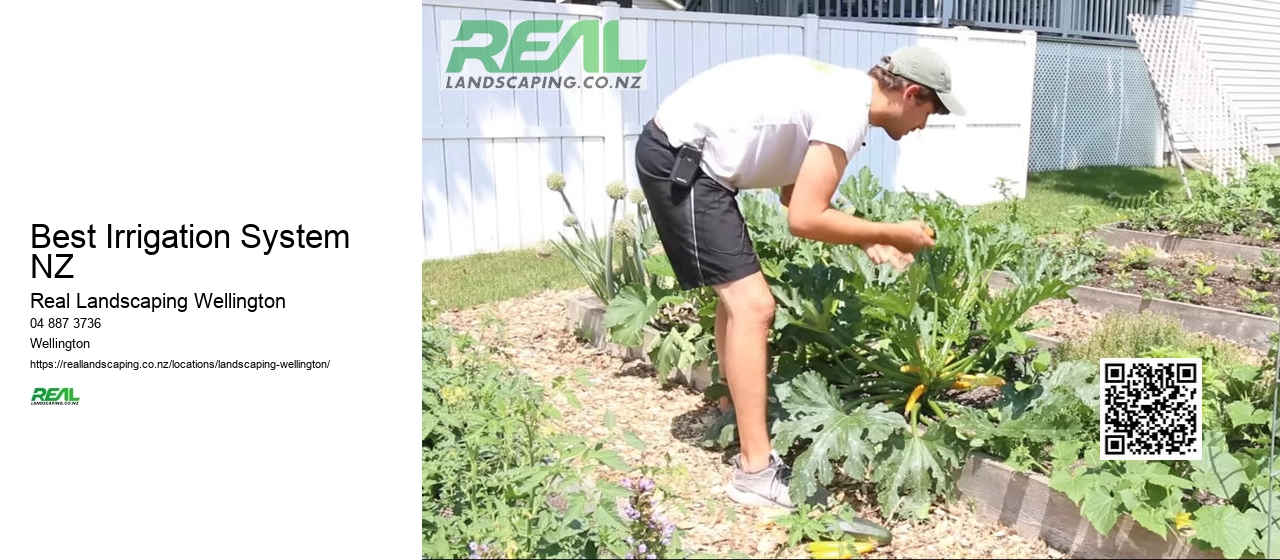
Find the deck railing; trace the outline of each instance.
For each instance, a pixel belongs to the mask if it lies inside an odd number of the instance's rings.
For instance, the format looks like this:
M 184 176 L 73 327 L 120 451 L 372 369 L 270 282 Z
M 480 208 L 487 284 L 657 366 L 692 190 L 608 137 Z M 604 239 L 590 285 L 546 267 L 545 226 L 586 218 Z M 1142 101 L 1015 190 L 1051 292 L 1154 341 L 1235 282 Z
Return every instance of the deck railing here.
M 1165 0 L 700 0 L 694 6 L 694 11 L 776 16 L 798 16 L 809 12 L 824 18 L 843 19 L 880 23 L 906 23 L 950 26 L 963 25 L 978 29 L 1015 30 L 1033 30 L 1040 33 L 1070 37 L 1131 41 L 1133 37 L 1126 18 L 1131 13 L 1154 15 L 1163 13 Z
M 1041 33 L 1086 38 L 1132 40 L 1133 36 L 1127 21 L 1128 14 L 1158 15 L 1164 11 L 1164 0 L 950 0 L 954 8 L 950 16 L 950 25 L 967 25 L 978 28 L 1020 30 L 1033 30 Z

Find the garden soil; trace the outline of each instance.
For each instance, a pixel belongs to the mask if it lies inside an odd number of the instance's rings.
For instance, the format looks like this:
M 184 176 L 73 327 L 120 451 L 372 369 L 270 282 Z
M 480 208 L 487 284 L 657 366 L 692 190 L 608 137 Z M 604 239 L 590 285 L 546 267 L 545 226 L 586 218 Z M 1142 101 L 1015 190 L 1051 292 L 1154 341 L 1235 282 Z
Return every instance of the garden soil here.
M 737 506 L 722 491 L 730 473 L 726 452 L 704 448 L 699 444 L 705 429 L 715 416 L 715 408 L 698 393 L 682 385 L 659 386 L 654 369 L 637 361 L 627 360 L 579 341 L 569 330 L 565 299 L 571 295 L 589 296 L 587 289 L 551 292 L 440 314 L 439 322 L 472 334 L 503 354 L 510 363 L 550 389 L 557 376 L 572 380 L 580 371 L 591 385 L 570 381 L 582 408 L 573 407 L 561 396 L 553 394 L 553 401 L 563 414 L 556 429 L 591 438 L 607 439 L 630 464 L 643 464 L 657 469 L 656 482 L 668 492 L 664 502 L 665 513 L 682 531 L 686 550 L 722 555 L 759 558 L 806 558 L 803 545 L 787 546 L 786 530 L 769 522 L 769 517 L 781 511 Z M 980 520 L 963 502 L 937 508 L 924 523 L 903 522 L 889 526 L 894 536 L 893 543 L 865 556 L 871 558 L 1061 558 L 1065 555 L 1047 547 L 1042 540 L 1021 537 L 1008 528 Z M 614 413 L 617 430 L 632 430 L 649 448 L 644 452 L 631 448 L 605 426 L 606 410 Z M 861 515 L 872 521 L 884 523 L 866 499 L 851 490 L 848 501 L 860 504 Z M 837 497 L 844 495 L 837 487 Z

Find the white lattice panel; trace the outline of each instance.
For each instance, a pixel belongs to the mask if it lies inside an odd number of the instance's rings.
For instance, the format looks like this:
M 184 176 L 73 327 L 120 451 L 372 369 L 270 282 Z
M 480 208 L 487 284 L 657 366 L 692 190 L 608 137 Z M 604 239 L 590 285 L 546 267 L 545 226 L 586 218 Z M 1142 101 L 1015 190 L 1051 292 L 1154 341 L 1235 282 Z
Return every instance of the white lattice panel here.
M 1269 162 L 1269 152 L 1257 129 L 1251 126 L 1220 85 L 1212 64 L 1206 55 L 1194 19 L 1180 16 L 1150 16 L 1130 15 L 1129 20 L 1150 75 L 1169 112 L 1168 118 L 1187 134 L 1194 146 L 1207 160 L 1211 169 L 1218 178 L 1225 181 L 1230 174 L 1243 174 L 1246 163 L 1241 154 Z
M 1133 166 L 1159 166 L 1162 146 L 1162 132 L 1159 107 L 1141 55 L 1136 48 L 1059 42 L 1043 40 L 1038 43 L 1031 126 L 1029 170 L 1040 171 L 1106 165 Z

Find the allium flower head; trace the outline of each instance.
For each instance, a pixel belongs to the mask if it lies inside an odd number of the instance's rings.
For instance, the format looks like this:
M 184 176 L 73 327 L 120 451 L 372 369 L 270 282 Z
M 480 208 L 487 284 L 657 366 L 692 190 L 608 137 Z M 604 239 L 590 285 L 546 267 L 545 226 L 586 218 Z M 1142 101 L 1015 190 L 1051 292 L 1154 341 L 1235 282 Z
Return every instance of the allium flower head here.
M 625 185 L 622 181 L 615 181 L 608 184 L 606 188 L 606 192 L 611 199 L 616 200 L 621 200 L 627 196 L 627 189 Z
M 548 175 L 546 182 L 547 186 L 551 191 L 558 192 L 563 192 L 566 182 L 564 175 L 559 172 L 553 172 Z
M 635 222 L 629 217 L 616 221 L 613 226 L 612 233 L 620 242 L 627 243 L 634 239 L 636 235 L 636 229 Z

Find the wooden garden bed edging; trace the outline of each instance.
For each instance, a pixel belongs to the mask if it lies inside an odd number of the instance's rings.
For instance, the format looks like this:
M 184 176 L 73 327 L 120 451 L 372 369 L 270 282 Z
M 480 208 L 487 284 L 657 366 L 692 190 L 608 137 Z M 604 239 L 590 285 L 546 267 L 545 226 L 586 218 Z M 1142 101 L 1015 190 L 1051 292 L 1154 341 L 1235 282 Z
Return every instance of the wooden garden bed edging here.
M 1089 286 L 1080 286 L 1071 290 L 1070 294 L 1076 298 L 1081 306 L 1100 312 L 1119 311 L 1134 312 L 1149 311 L 1159 313 L 1169 313 L 1178 316 L 1186 330 L 1224 337 L 1254 349 L 1265 351 L 1270 348 L 1270 336 L 1280 325 L 1276 320 L 1261 316 L 1223 309 L 1161 299 L 1146 299 L 1142 296 Z M 996 272 L 991 277 L 992 288 L 1000 289 L 1011 285 L 1004 273 Z
M 1065 495 L 1048 486 L 1048 478 L 1036 473 L 1020 473 L 989 455 L 971 452 L 957 483 L 960 495 L 976 503 L 978 517 L 1010 527 L 1025 537 L 1041 538 L 1046 544 L 1073 557 L 1102 557 L 1106 559 L 1129 559 L 1133 557 L 1162 557 L 1172 559 L 1222 559 L 1221 550 L 1201 551 L 1170 528 L 1164 539 L 1143 527 L 1127 514 L 1123 515 L 1104 537 L 1080 513 L 1080 509 Z
M 1023 474 L 985 454 L 970 452 L 958 477 L 958 492 L 962 498 L 974 501 L 979 517 L 1011 528 L 1022 535 L 1042 539 L 1050 546 L 1072 556 L 1103 558 L 1167 558 L 1222 559 L 1220 552 L 1205 553 L 1190 546 L 1179 536 L 1170 534 L 1168 542 L 1138 525 L 1128 515 L 1123 515 L 1108 536 L 1101 536 L 1081 514 L 1079 510 L 1063 493 L 1052 490 L 1044 476 Z M 639 347 L 625 347 L 609 341 L 607 330 L 602 325 L 606 306 L 595 296 L 571 297 L 566 300 L 568 327 L 593 346 L 634 359 L 649 361 Z M 710 371 L 704 362 L 689 371 L 679 367 L 670 377 L 672 381 L 703 390 L 711 384 Z M 1058 346 L 1058 340 L 1028 333 L 1043 349 Z M 658 333 L 655 328 L 645 327 L 645 345 Z
M 958 492 L 963 498 L 975 502 L 978 517 L 1012 528 L 1024 537 L 1043 539 L 1048 546 L 1077 558 L 1162 558 L 1222 559 L 1221 551 L 1202 551 L 1171 529 L 1163 538 L 1141 526 L 1128 515 L 1121 515 L 1116 524 L 1106 536 L 1100 534 L 1066 495 L 1051 488 L 1046 477 L 1035 473 L 1021 473 L 987 454 L 971 452 L 958 479 Z
M 1260 261 L 1264 251 L 1276 253 L 1280 253 L 1279 249 L 1216 241 L 1191 237 L 1183 237 L 1173 234 L 1144 232 L 1122 228 L 1117 222 L 1099 227 L 1098 236 L 1113 247 L 1122 247 L 1131 243 L 1140 243 L 1160 249 L 1169 254 L 1204 253 L 1226 260 L 1233 260 L 1238 256 L 1248 261 Z

